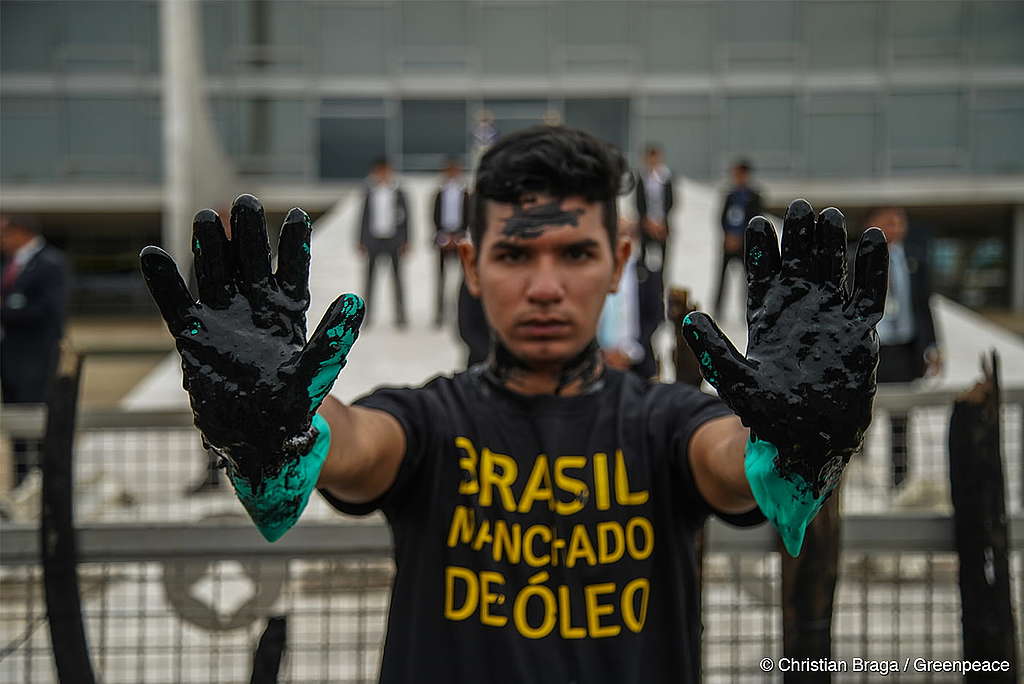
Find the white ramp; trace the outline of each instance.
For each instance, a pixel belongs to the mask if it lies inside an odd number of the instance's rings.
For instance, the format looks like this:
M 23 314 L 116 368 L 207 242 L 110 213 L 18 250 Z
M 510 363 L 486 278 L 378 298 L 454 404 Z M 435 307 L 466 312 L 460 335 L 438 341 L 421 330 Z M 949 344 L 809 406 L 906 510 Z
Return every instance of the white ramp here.
M 384 268 L 378 279 L 373 327 L 364 328 L 332 393 L 348 401 L 382 384 L 416 385 L 436 374 L 458 369 L 465 356 L 452 324 L 439 332 L 432 327 L 435 287 L 436 253 L 430 245 L 430 201 L 437 178 L 430 176 L 404 177 L 411 215 L 410 253 L 404 263 L 406 302 L 411 324 L 406 331 L 394 330 L 391 282 Z M 677 185 L 677 207 L 673 216 L 673 234 L 667 282 L 689 288 L 696 303 L 709 310 L 720 261 L 719 190 L 682 178 Z M 946 298 L 935 296 L 933 302 L 940 339 L 948 359 L 943 377 L 925 382 L 930 387 L 967 387 L 978 377 L 978 356 L 993 347 L 1002 355 L 1005 387 L 1024 385 L 1024 341 Z M 364 262 L 354 249 L 361 194 L 352 192 L 316 222 L 312 245 L 310 326 L 311 330 L 332 300 L 343 292 L 363 292 Z M 171 354 L 124 399 L 122 406 L 131 410 L 187 408 L 187 398 L 182 389 L 177 354 Z M 720 324 L 740 350 L 746 347 L 740 268 L 731 271 Z M 659 333 L 656 345 L 666 359 L 673 340 L 666 325 Z M 624 199 L 621 205 L 627 217 L 631 212 L 632 202 Z M 454 282 L 450 283 L 449 298 L 454 307 Z

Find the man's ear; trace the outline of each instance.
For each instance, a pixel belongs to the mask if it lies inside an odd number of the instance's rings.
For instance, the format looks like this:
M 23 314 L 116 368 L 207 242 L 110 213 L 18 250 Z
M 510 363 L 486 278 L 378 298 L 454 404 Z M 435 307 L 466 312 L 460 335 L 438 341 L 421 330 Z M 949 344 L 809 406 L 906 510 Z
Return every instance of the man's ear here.
M 632 248 L 632 241 L 626 236 L 620 236 L 617 240 L 614 251 L 614 268 L 612 282 L 609 292 L 613 293 L 618 291 L 621 277 L 625 266 L 631 254 Z
M 467 288 L 473 296 L 479 298 L 480 294 L 479 282 L 479 278 L 477 270 L 477 255 L 475 245 L 468 240 L 463 240 L 458 245 L 458 251 L 464 274 L 464 277 Z

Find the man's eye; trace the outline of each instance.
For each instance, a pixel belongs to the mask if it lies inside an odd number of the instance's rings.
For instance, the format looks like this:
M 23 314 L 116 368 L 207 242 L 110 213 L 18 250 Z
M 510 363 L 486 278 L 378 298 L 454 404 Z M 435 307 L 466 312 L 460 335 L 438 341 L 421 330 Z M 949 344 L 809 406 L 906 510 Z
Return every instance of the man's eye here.
M 525 252 L 517 251 L 505 251 L 498 254 L 497 259 L 502 262 L 507 263 L 520 263 L 525 261 L 526 256 Z
M 589 259 L 593 256 L 590 249 L 581 247 L 574 247 L 566 250 L 565 255 L 568 260 L 573 261 L 584 261 Z

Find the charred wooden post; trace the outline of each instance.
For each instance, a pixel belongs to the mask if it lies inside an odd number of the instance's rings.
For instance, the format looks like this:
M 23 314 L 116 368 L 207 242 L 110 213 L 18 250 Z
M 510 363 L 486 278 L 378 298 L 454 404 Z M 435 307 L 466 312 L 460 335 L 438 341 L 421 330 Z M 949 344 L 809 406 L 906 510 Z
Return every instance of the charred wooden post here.
M 282 658 L 286 648 L 287 638 L 287 616 L 274 616 L 269 619 L 266 627 L 259 641 L 254 657 L 252 675 L 249 684 L 276 684 Z
M 73 517 L 73 450 L 77 403 L 82 360 L 78 355 L 64 348 L 56 377 L 51 386 L 47 405 L 48 411 L 42 451 L 42 508 L 40 530 L 40 546 L 47 614 L 58 681 L 91 684 L 95 679 L 89 655 L 81 608 L 81 599 L 77 572 L 78 552 Z
M 1011 605 L 1004 475 L 1001 453 L 1000 419 L 1001 405 L 998 375 L 998 356 L 994 351 L 988 364 L 982 363 L 984 379 L 955 401 L 949 427 L 949 471 L 954 517 L 954 536 L 960 564 L 959 580 L 961 592 L 963 656 L 965 660 L 984 661 L 1009 661 L 1009 672 L 970 673 L 964 676 L 967 681 L 1016 682 L 1018 671 L 1015 628 Z
M 840 485 L 832 493 L 806 531 L 802 552 L 797 558 L 791 557 L 779 543 L 782 569 L 783 656 L 799 660 L 813 660 L 831 657 L 831 629 L 841 543 L 840 534 Z M 831 674 L 827 672 L 787 672 L 784 677 L 784 682 L 831 682 Z

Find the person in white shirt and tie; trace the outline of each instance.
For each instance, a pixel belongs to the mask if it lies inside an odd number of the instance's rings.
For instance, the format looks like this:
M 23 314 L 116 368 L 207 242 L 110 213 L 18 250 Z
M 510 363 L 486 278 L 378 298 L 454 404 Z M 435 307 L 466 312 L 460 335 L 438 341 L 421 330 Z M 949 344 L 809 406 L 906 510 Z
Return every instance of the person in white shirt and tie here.
M 934 322 L 929 302 L 931 293 L 926 246 L 919 240 L 908 240 L 908 223 L 906 211 L 895 207 L 880 207 L 868 213 L 866 225 L 879 227 L 885 234 L 889 247 L 889 283 L 884 315 L 876 327 L 880 344 L 877 383 L 908 383 L 923 377 L 938 375 L 942 369 L 942 356 L 937 342 Z M 908 476 L 908 413 L 890 413 L 892 464 L 892 487 L 899 488 Z
M 438 251 L 438 267 L 435 325 L 438 329 L 443 326 L 445 317 L 445 273 L 447 261 L 458 261 L 457 245 L 465 236 L 468 229 L 469 197 L 459 160 L 453 157 L 447 160 L 443 172 L 442 183 L 435 194 L 433 206 L 433 219 L 435 230 L 433 243 Z
M 367 258 L 367 266 L 364 293 L 367 311 L 366 325 L 373 309 L 370 305 L 377 261 L 381 258 L 387 258 L 391 262 L 394 281 L 396 320 L 395 324 L 399 329 L 406 327 L 407 321 L 404 305 L 404 292 L 401 274 L 401 260 L 408 248 L 408 214 L 405 194 L 394 179 L 389 162 L 382 157 L 373 164 L 368 181 L 361 218 L 358 248 Z

